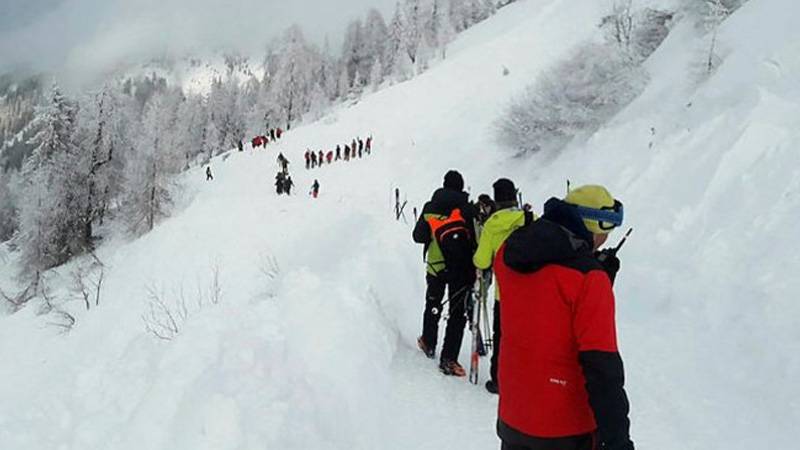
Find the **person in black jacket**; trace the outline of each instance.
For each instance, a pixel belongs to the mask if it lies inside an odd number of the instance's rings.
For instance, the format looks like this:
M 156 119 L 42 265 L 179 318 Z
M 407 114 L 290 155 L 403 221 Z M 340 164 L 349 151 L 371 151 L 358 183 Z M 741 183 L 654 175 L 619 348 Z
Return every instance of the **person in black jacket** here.
M 449 313 L 443 346 L 440 358 L 440 369 L 445 375 L 465 376 L 466 372 L 458 362 L 467 316 L 466 306 L 475 278 L 475 270 L 471 256 L 476 247 L 474 228 L 475 212 L 467 193 L 463 192 L 464 182 L 462 177 L 457 171 L 451 170 L 445 175 L 443 187 L 435 191 L 430 201 L 425 204 L 413 232 L 413 241 L 424 245 L 425 257 L 427 264 L 426 280 L 427 284 L 425 309 L 423 316 L 423 333 L 418 339 L 418 345 L 428 358 L 434 358 L 438 337 L 438 327 L 445 291 L 448 291 L 448 309 Z M 470 251 L 463 261 L 458 260 L 445 263 L 445 257 L 433 236 L 430 220 L 446 220 L 458 208 L 468 229 Z

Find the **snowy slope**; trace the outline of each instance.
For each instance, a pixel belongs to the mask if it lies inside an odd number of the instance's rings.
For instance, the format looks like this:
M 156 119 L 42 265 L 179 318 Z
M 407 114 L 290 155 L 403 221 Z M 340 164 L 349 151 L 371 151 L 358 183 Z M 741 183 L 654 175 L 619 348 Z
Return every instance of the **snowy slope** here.
M 792 302 L 800 261 L 790 236 L 800 201 L 798 51 L 800 33 L 791 27 L 791 0 L 752 1 L 727 22 L 721 36 L 726 63 L 703 85 L 693 82 L 690 69 L 703 42 L 691 26 L 680 25 L 648 63 L 653 79 L 645 94 L 598 134 L 560 156 L 512 160 L 493 143 L 492 124 L 512 96 L 577 43 L 599 37 L 595 26 L 605 10 L 601 1 L 526 0 L 504 9 L 495 17 L 467 32 L 451 49 L 448 60 L 414 80 L 389 88 L 291 133 L 267 152 L 234 152 L 213 162 L 216 181 L 205 184 L 200 168 L 185 175 L 186 208 L 140 240 L 110 242 L 98 251 L 108 270 L 102 305 L 87 313 L 72 303 L 79 324 L 68 336 L 60 335 L 30 308 L 0 320 L 0 448 L 27 449 L 384 449 L 498 448 L 494 430 L 496 399 L 460 380 L 445 379 L 413 347 L 420 325 L 424 283 L 420 249 L 410 242 L 410 225 L 391 220 L 392 190 L 399 186 L 411 205 L 421 206 L 449 168 L 460 168 L 474 194 L 488 190 L 495 177 L 510 176 L 538 208 L 550 195 L 563 195 L 565 180 L 606 183 L 624 202 L 635 233 L 625 250 L 618 284 L 620 343 L 626 363 L 634 436 L 640 449 L 791 448 L 790 427 L 799 420 L 796 353 L 800 346 Z M 141 317 L 147 310 L 147 286 L 160 291 L 165 298 L 188 297 L 190 314 L 176 340 L 163 343 L 145 332 Z M 303 150 L 324 148 L 372 133 L 377 147 L 370 158 L 307 172 L 301 168 Z M 298 196 L 277 198 L 272 187 L 278 149 L 290 157 Z M 222 293 L 219 304 L 194 305 L 197 290 L 210 287 L 212 266 L 218 267 Z M 321 182 L 321 197 L 314 201 L 304 195 L 315 178 Z M 67 284 L 68 267 L 51 284 Z M 265 276 L 272 257 L 280 268 Z

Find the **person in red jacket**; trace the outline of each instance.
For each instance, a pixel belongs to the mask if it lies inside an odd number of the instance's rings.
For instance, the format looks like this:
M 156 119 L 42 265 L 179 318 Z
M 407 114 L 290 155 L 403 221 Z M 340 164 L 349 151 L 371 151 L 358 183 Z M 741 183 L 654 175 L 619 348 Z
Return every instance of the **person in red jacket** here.
M 333 151 L 328 151 L 326 155 L 326 159 L 328 164 L 332 164 L 334 155 Z
M 583 186 L 570 192 L 564 200 L 553 198 L 545 204 L 542 218 L 518 229 L 510 235 L 496 256 L 494 265 L 503 305 L 501 312 L 503 350 L 499 358 L 500 394 L 497 430 L 504 450 L 634 450 L 629 434 L 629 405 L 624 386 L 623 364 L 618 352 L 615 319 L 615 300 L 611 285 L 619 268 L 619 261 L 611 251 L 598 252 L 612 230 L 623 223 L 623 206 L 601 186 Z

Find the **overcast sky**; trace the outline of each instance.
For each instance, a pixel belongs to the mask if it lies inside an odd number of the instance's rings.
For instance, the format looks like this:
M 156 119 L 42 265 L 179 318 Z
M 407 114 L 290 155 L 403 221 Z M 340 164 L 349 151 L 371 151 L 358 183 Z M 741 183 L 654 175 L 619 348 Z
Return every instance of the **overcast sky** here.
M 366 13 L 369 7 L 376 7 L 388 17 L 396 0 L 8 0 L 0 0 L 0 72 L 18 68 L 57 71 L 65 78 L 90 77 L 117 65 L 164 53 L 181 54 L 187 51 L 199 51 L 233 47 L 249 54 L 262 49 L 265 42 L 293 23 L 300 24 L 309 38 L 321 43 L 327 33 L 337 43 L 347 22 Z

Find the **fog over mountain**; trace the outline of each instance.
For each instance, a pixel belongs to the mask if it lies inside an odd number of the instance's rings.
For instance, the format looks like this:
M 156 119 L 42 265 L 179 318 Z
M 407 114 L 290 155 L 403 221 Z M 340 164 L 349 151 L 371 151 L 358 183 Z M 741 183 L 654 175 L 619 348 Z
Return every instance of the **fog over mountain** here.
M 395 0 L 346 0 L 328 1 L 306 0 L 4 0 L 0 1 L 0 72 L 19 69 L 34 71 L 56 71 L 66 84 L 88 81 L 115 67 L 153 57 L 229 49 L 248 53 L 260 51 L 267 41 L 294 23 L 300 24 L 310 39 L 321 43 L 328 34 L 334 44 L 338 44 L 342 31 L 348 21 L 365 13 L 372 6 L 389 15 Z

